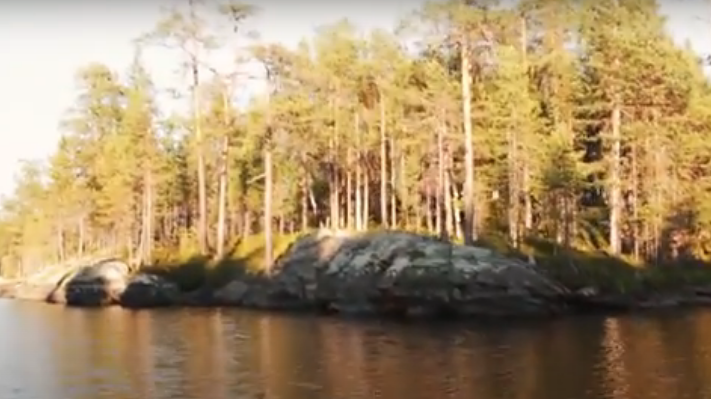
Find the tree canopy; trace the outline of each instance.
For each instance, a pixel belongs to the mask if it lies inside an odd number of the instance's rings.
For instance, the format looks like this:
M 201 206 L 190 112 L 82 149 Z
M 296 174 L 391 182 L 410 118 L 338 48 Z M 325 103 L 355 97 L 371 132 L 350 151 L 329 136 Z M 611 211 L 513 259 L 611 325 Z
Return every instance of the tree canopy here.
M 433 233 L 456 239 L 503 236 L 515 247 L 534 239 L 580 248 L 603 250 L 644 262 L 690 258 L 706 260 L 711 252 L 711 89 L 699 56 L 672 41 L 655 0 L 579 1 L 527 0 L 511 5 L 455 0 L 432 2 L 404 18 L 398 29 L 363 32 L 344 19 L 323 27 L 293 49 L 244 37 L 242 28 L 258 8 L 242 4 L 211 4 L 195 1 L 171 11 L 138 41 L 135 61 L 123 72 L 97 62 L 76 71 L 77 95 L 60 127 L 64 134 L 50 159 L 22 164 L 14 193 L 3 201 L 0 216 L 0 273 L 9 275 L 37 270 L 46 264 L 98 251 L 119 254 L 145 264 L 176 254 L 222 255 L 228 246 L 247 235 L 295 232 L 321 227 L 362 230 L 381 227 Z M 178 92 L 185 94 L 186 113 L 160 113 L 158 91 L 142 55 L 159 46 L 176 53 L 189 80 Z M 246 62 L 258 63 L 267 74 L 267 96 L 257 96 L 244 108 L 232 99 L 247 87 Z M 231 71 L 218 70 L 207 55 L 218 50 L 235 55 Z

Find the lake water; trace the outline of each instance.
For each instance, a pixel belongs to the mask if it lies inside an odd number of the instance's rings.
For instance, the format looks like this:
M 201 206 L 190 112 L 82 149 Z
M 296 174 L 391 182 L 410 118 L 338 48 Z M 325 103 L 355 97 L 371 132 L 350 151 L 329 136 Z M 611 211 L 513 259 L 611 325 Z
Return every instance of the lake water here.
M 711 397 L 711 311 L 678 312 L 665 316 L 579 317 L 562 320 L 495 325 L 490 324 L 425 324 L 345 320 L 333 318 L 296 316 L 234 310 L 175 309 L 131 312 L 120 309 L 71 309 L 38 303 L 0 300 L 0 399 L 233 399 L 250 398 L 273 399 L 438 399 L 442 398 L 485 399 L 513 398 L 530 399 L 695 399 Z

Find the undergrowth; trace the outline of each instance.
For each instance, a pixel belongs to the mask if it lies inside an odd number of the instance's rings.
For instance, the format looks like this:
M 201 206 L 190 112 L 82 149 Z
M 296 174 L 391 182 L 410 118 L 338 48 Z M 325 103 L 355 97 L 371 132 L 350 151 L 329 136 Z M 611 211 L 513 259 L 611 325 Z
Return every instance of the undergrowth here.
M 698 262 L 686 261 L 669 262 L 665 264 L 647 265 L 624 258 L 609 255 L 605 251 L 588 246 L 584 250 L 579 246 L 566 248 L 550 241 L 535 239 L 527 239 L 517 248 L 513 248 L 503 234 L 490 234 L 479 239 L 476 244 L 493 250 L 505 255 L 519 258 L 525 261 L 534 258 L 538 267 L 554 280 L 573 291 L 585 288 L 593 288 L 601 293 L 633 296 L 680 290 L 691 286 L 711 284 L 711 267 Z M 157 251 L 157 260 L 151 265 L 145 266 L 140 270 L 163 276 L 179 285 L 182 290 L 190 291 L 202 288 L 218 288 L 237 278 L 246 279 L 259 277 L 265 273 L 265 242 L 263 233 L 245 237 L 228 247 L 228 253 L 220 259 L 194 255 L 197 251 L 188 247 Z M 275 235 L 273 239 L 273 259 L 278 259 L 302 234 Z

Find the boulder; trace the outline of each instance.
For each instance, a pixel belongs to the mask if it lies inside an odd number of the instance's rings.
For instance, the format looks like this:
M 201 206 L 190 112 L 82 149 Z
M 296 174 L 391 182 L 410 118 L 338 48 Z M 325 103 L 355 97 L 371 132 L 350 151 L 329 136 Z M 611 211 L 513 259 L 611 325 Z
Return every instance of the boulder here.
M 140 273 L 131 278 L 128 283 L 120 298 L 120 305 L 127 308 L 141 308 L 162 307 L 175 305 L 179 302 L 180 294 L 179 287 L 174 283 L 160 276 L 153 274 Z
M 565 288 L 549 279 L 533 265 L 520 260 L 506 257 L 485 248 L 458 245 L 421 235 L 402 232 L 379 232 L 348 235 L 341 233 L 321 232 L 298 239 L 276 262 L 274 272 L 268 283 L 254 285 L 244 290 L 241 285 L 235 298 L 245 305 L 276 308 L 312 307 L 324 308 L 343 313 L 371 314 L 378 313 L 395 313 L 409 315 L 451 314 L 464 316 L 548 314 L 562 311 L 563 303 L 560 299 L 566 292 Z
M 67 280 L 64 290 L 66 303 L 69 306 L 78 306 L 82 307 L 114 305 L 118 304 L 121 295 L 126 287 L 130 269 L 126 263 L 114 259 L 100 261 L 90 266 L 86 266 L 81 268 Z
M 45 302 L 56 304 L 67 304 L 67 285 L 79 272 L 84 269 L 80 266 L 79 268 L 75 268 L 68 271 L 63 275 L 54 283 L 52 288 L 45 298 Z
M 250 286 L 246 283 L 235 279 L 223 287 L 216 290 L 212 295 L 212 302 L 217 305 L 228 306 L 233 306 L 242 304 L 246 295 L 247 295 L 250 290 Z

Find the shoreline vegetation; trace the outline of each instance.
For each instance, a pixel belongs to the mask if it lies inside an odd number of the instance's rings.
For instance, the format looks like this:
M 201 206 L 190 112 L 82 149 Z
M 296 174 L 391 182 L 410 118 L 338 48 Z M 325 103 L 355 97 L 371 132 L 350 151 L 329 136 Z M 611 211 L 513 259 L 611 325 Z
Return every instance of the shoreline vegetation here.
M 429 2 L 404 18 L 398 29 L 362 31 L 346 20 L 334 21 L 293 47 L 256 40 L 249 29 L 259 9 L 244 3 L 192 1 L 176 2 L 149 32 L 137 39 L 135 58 L 125 71 L 95 61 L 76 72 L 76 98 L 61 123 L 62 139 L 49 159 L 24 162 L 14 192 L 0 206 L 0 295 L 88 305 L 119 303 L 132 307 L 223 304 L 264 308 L 305 308 L 350 313 L 455 314 L 462 316 L 552 314 L 598 310 L 628 310 L 711 303 L 711 84 L 704 73 L 705 58 L 672 40 L 656 2 L 524 0 L 508 6 L 453 0 Z M 180 71 L 169 85 L 150 61 L 161 54 L 171 55 Z M 241 105 L 234 99 L 248 91 L 253 68 L 263 74 L 265 90 Z
M 583 309 L 589 299 L 590 310 L 608 310 L 631 310 L 649 307 L 663 307 L 688 304 L 711 305 L 711 266 L 695 262 L 648 266 L 631 262 L 619 257 L 612 256 L 603 251 L 586 251 L 563 247 L 551 242 L 531 240 L 521 248 L 513 248 L 503 236 L 479 240 L 474 245 L 493 250 L 500 254 L 529 264 L 533 261 L 537 269 L 568 290 L 572 301 L 580 300 Z M 202 257 L 192 257 L 186 261 L 172 260 L 149 266 L 138 271 L 158 275 L 175 283 L 185 292 L 219 289 L 244 275 L 264 277 L 264 235 L 249 236 L 236 245 L 232 253 L 219 260 Z M 301 234 L 275 236 L 275 258 L 279 258 Z M 453 241 L 451 245 L 462 245 Z
M 504 239 L 476 242 L 476 261 L 486 266 L 461 280 L 472 282 L 473 303 L 462 301 L 461 296 L 451 293 L 460 289 L 449 276 L 442 287 L 440 259 L 427 246 L 466 248 L 460 244 L 445 242 L 439 238 L 399 231 L 349 232 L 320 231 L 274 237 L 275 274 L 267 275 L 264 266 L 264 235 L 249 236 L 236 245 L 231 253 L 219 260 L 201 257 L 167 259 L 161 263 L 132 270 L 123 262 L 115 259 L 106 259 L 56 273 L 18 281 L 0 281 L 0 298 L 29 299 L 80 307 L 117 306 L 133 309 L 164 307 L 239 307 L 268 310 L 286 310 L 327 314 L 420 318 L 525 318 L 551 317 L 580 314 L 630 312 L 711 305 L 711 268 L 703 265 L 670 265 L 644 266 L 631 264 L 602 252 L 596 254 L 557 247 L 550 243 L 532 242 L 521 249 L 509 247 Z M 413 275 L 400 272 L 397 288 L 377 297 L 368 292 L 375 287 L 384 292 L 383 282 L 389 279 L 389 271 L 378 274 L 371 268 L 385 261 L 397 264 L 402 255 L 410 256 L 405 268 L 423 267 L 430 270 L 417 282 Z M 345 268 L 359 271 L 329 282 L 324 272 L 351 250 L 350 259 L 340 259 Z M 310 285 L 323 293 L 310 298 L 302 292 Z M 485 273 L 502 265 L 509 265 L 511 269 L 501 269 L 493 279 Z M 355 281 L 368 274 L 377 274 L 365 283 Z M 466 257 L 448 255 L 450 265 Z M 113 269 L 105 265 L 123 270 L 121 275 L 112 277 Z M 358 291 L 348 297 L 333 292 L 344 291 Z M 523 270 L 533 272 L 523 279 L 516 274 Z M 349 240 L 361 240 L 356 247 L 348 244 Z M 364 256 L 369 260 L 359 263 L 355 258 Z M 119 288 L 111 288 L 117 283 L 111 279 L 119 279 Z M 317 270 L 311 282 L 307 276 Z M 512 293 L 523 286 L 525 292 Z M 383 259 L 383 248 L 389 259 Z M 137 283 L 141 288 L 130 288 Z M 411 257 L 414 249 L 417 259 Z

